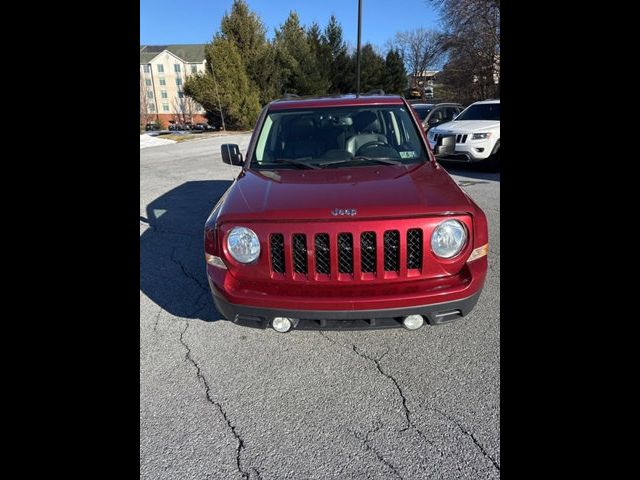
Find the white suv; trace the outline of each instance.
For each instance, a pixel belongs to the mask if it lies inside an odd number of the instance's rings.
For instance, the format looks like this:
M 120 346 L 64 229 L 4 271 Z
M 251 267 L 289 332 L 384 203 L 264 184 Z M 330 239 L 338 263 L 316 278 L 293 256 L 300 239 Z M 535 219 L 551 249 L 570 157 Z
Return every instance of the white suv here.
M 438 137 L 447 134 L 456 134 L 456 139 L 455 153 L 442 159 L 447 160 L 473 162 L 483 162 L 495 166 L 499 166 L 500 132 L 500 100 L 487 100 L 473 103 L 460 113 L 454 120 L 432 128 L 428 133 L 428 139 L 432 147 L 436 144 Z

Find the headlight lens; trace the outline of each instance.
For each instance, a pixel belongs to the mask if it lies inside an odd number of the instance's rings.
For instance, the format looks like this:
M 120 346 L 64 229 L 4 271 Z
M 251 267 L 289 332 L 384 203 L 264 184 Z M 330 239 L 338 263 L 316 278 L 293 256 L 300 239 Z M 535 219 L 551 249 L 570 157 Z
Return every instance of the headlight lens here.
M 254 261 L 259 257 L 260 251 L 260 243 L 258 237 L 251 229 L 244 227 L 234 227 L 227 236 L 227 248 L 233 258 L 241 263 L 250 263 Z
M 472 140 L 488 139 L 491 137 L 491 133 L 474 133 L 472 136 Z
M 451 258 L 458 254 L 464 247 L 466 243 L 467 237 L 466 229 L 462 223 L 457 220 L 446 220 L 438 225 L 434 231 L 431 238 L 431 248 L 436 255 L 441 258 Z

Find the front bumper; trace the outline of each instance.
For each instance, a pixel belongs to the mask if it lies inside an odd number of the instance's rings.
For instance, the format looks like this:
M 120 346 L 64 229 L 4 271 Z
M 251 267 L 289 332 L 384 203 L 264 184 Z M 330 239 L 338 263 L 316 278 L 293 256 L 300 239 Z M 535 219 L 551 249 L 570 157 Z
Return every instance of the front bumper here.
M 227 319 L 237 324 L 264 329 L 270 326 L 274 317 L 287 317 L 293 320 L 293 329 L 311 330 L 316 329 L 376 329 L 402 327 L 402 317 L 412 314 L 419 314 L 424 316 L 430 325 L 443 324 L 465 316 L 474 308 L 481 293 L 481 290 L 466 298 L 442 303 L 401 308 L 370 310 L 304 310 L 272 309 L 233 304 L 227 301 L 216 288 L 212 287 L 214 303 L 219 312 Z
M 473 162 L 478 162 L 489 158 L 493 152 L 493 149 L 495 145 L 491 140 L 468 140 L 464 143 L 456 143 L 454 155 L 438 157 L 440 159 L 448 161 Z M 431 139 L 429 143 L 433 145 L 433 141 Z M 467 134 L 470 139 L 471 134 Z

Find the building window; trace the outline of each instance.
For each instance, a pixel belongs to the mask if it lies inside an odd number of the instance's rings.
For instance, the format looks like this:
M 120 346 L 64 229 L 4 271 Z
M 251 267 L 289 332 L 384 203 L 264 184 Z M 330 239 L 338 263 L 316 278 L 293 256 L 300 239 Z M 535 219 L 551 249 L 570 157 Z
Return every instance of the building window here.
M 155 105 L 151 103 L 149 105 L 148 103 L 148 108 L 150 112 L 154 112 L 155 110 Z
M 182 80 L 179 76 L 177 79 L 176 77 L 176 84 L 177 86 L 181 86 L 182 84 Z
M 147 91 L 147 94 L 148 98 L 153 99 L 154 95 L 153 96 L 153 91 Z
M 159 84 L 162 86 L 166 86 L 166 82 L 165 78 L 161 77 L 159 80 Z
M 158 73 L 164 73 L 164 66 L 162 64 L 159 64 L 157 65 Z
M 176 73 L 180 73 L 181 71 L 181 65 L 179 64 L 174 64 L 174 70 Z
M 192 65 L 191 68 L 191 72 L 193 73 L 197 73 L 197 67 L 196 65 Z
M 178 91 L 178 95 L 180 99 L 184 98 L 184 92 L 180 91 L 179 93 Z
M 144 73 L 150 73 L 150 65 L 143 65 L 143 69 Z
M 145 80 L 146 86 L 151 86 L 152 84 L 152 83 L 151 79 L 147 79 Z
M 167 91 L 165 90 L 161 90 L 161 98 L 166 99 L 168 98 L 167 93 Z
M 165 103 L 165 104 L 162 105 L 163 109 L 164 110 L 162 111 L 169 112 L 169 105 Z

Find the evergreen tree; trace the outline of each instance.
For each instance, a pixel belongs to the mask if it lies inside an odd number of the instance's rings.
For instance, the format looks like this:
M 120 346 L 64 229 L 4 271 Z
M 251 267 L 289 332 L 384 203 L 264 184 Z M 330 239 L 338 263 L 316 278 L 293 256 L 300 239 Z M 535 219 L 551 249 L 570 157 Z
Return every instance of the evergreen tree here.
M 402 94 L 406 87 L 407 83 L 407 78 L 403 60 L 399 52 L 395 49 L 390 49 L 386 56 L 385 65 L 384 87 L 385 93 L 391 93 Z
M 360 82 L 360 92 L 365 93 L 372 90 L 383 89 L 385 78 L 385 61 L 382 56 L 375 52 L 373 46 L 369 43 L 362 46 L 361 53 Z
M 323 77 L 323 72 L 319 72 L 319 67 L 304 28 L 300 25 L 298 16 L 295 11 L 291 11 L 285 23 L 275 32 L 276 63 L 281 72 L 283 79 L 282 87 L 287 92 L 302 95 L 320 94 L 326 92 L 328 85 L 328 80 Z
M 330 83 L 329 90 L 330 93 L 348 93 L 354 91 L 355 72 L 354 68 L 354 64 L 348 53 L 347 48 L 342 35 L 342 27 L 334 15 L 332 15 L 324 31 L 322 38 L 323 45 L 327 52 L 329 66 L 328 70 Z
M 274 71 L 272 47 L 266 39 L 266 28 L 256 13 L 251 12 L 245 0 L 234 0 L 231 11 L 222 18 L 219 36 L 233 42 L 237 48 L 246 69 L 247 74 L 253 86 L 259 90 L 261 103 L 266 103 L 274 98 L 274 91 L 278 89 L 276 76 Z
M 257 91 L 251 84 L 242 61 L 239 50 L 233 41 L 218 36 L 212 43 L 205 48 L 205 54 L 207 62 L 207 73 L 189 76 L 185 82 L 184 87 L 185 93 L 203 106 L 214 117 L 219 110 L 218 103 L 219 97 L 227 128 L 252 129 L 260 111 L 260 105 Z

